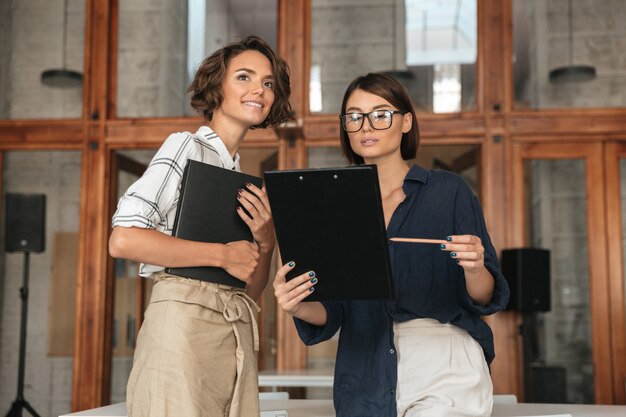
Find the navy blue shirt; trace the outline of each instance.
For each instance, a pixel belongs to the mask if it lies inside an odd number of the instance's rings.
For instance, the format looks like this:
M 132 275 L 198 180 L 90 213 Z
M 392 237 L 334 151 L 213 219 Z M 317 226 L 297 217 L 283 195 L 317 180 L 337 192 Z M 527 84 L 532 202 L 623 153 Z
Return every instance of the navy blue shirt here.
M 391 302 L 379 301 L 322 302 L 328 313 L 327 325 L 315 326 L 295 318 L 296 328 L 305 344 L 310 345 L 330 339 L 341 327 L 334 379 L 334 405 L 338 417 L 396 416 L 397 359 L 394 345 L 393 322 L 402 322 L 418 318 L 431 318 L 443 323 L 450 323 L 466 330 L 482 347 L 488 364 L 495 357 L 492 331 L 480 316 L 492 314 L 503 309 L 508 301 L 509 289 L 500 269 L 496 254 L 487 231 L 482 211 L 478 199 L 460 176 L 446 171 L 429 171 L 414 165 L 404 179 L 403 190 L 406 197 L 393 214 L 387 229 L 388 237 L 414 237 L 444 239 L 448 236 L 471 234 L 480 237 L 485 250 L 484 263 L 495 279 L 495 288 L 491 301 L 484 306 L 475 303 L 467 292 L 463 270 L 450 255 L 449 251 L 442 251 L 438 245 L 391 242 L 389 247 L 395 290 L 395 300 Z

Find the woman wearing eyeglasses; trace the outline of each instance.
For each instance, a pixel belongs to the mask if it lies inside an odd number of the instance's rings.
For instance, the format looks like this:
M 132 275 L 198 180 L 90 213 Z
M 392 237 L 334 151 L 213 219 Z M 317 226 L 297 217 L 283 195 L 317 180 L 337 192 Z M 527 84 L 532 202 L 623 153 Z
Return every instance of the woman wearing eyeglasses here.
M 416 237 L 446 240 L 441 245 L 391 242 L 389 247 L 394 277 L 395 301 L 304 302 L 322 276 L 318 277 L 311 271 L 287 282 L 285 276 L 298 260 L 291 260 L 278 271 L 274 283 L 275 294 L 280 307 L 293 316 L 300 336 L 308 346 L 330 339 L 340 328 L 334 383 L 334 404 L 338 417 L 389 416 L 490 416 L 493 400 L 491 379 L 488 365 L 495 357 L 492 332 L 481 317 L 502 310 L 508 301 L 509 292 L 488 234 L 478 199 L 459 176 L 445 171 L 431 171 L 415 165 L 409 167 L 405 161 L 415 157 L 419 141 L 418 126 L 413 106 L 404 88 L 394 79 L 385 75 L 371 73 L 353 80 L 345 93 L 341 110 L 341 141 L 344 154 L 351 163 L 377 165 L 388 237 Z

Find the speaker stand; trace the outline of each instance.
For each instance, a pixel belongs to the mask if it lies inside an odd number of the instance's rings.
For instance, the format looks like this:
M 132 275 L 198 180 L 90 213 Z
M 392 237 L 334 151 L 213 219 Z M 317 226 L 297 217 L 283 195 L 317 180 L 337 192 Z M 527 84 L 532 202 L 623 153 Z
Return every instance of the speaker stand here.
M 22 301 L 21 317 L 20 336 L 19 360 L 18 381 L 17 396 L 12 404 L 11 408 L 6 417 L 22 417 L 22 409 L 26 409 L 33 417 L 41 417 L 24 397 L 24 377 L 25 365 L 26 343 L 27 314 L 28 312 L 28 296 L 29 260 L 30 252 L 24 252 L 24 268 L 23 285 L 20 291 L 20 297 Z
M 522 312 L 522 325 L 523 353 L 524 388 L 524 396 L 525 402 L 533 402 L 534 398 L 533 391 L 532 374 L 532 364 L 537 361 L 538 353 L 537 328 L 537 317 L 535 312 Z

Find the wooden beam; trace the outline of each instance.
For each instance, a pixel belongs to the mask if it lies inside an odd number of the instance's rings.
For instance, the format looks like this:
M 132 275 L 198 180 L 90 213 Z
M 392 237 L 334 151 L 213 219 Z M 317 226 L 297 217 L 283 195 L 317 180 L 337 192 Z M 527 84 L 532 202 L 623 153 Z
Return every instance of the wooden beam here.
M 201 118 L 149 118 L 147 119 L 123 119 L 107 121 L 105 132 L 105 139 L 107 144 L 113 146 L 121 144 L 140 147 L 159 147 L 171 133 L 185 131 L 196 132 L 199 127 L 207 122 Z M 275 129 L 268 128 L 266 129 L 254 129 L 247 132 L 245 140 L 242 142 L 242 146 L 254 146 L 264 143 L 272 143 L 276 148 L 278 143 L 278 135 Z
M 84 104 L 85 137 L 83 143 L 83 157 L 79 259 L 77 272 L 76 323 L 72 396 L 72 409 L 76 411 L 97 407 L 108 401 L 108 388 L 110 384 L 110 333 L 105 322 L 106 315 L 106 276 L 108 221 L 102 214 L 107 213 L 108 195 L 108 174 L 107 155 L 104 143 L 104 135 L 106 118 L 107 80 L 109 50 L 110 0 L 88 0 L 86 4 L 85 41 Z
M 278 23 L 278 52 L 287 62 L 290 68 L 291 94 L 291 100 L 295 113 L 295 118 L 300 119 L 307 113 L 308 107 L 306 103 L 308 80 L 308 72 L 307 67 L 309 46 L 310 0 L 279 0 Z
M 607 204 L 606 245 L 608 249 L 610 308 L 610 314 L 612 343 L 611 343 L 614 372 L 613 378 L 614 392 L 614 404 L 626 404 L 626 339 L 625 284 L 624 251 L 623 212 L 621 187 L 624 176 L 621 170 L 620 162 L 626 159 L 626 143 L 611 142 L 606 145 L 604 154 Z
M 286 60 L 290 67 L 292 93 L 291 100 L 295 113 L 295 120 L 287 129 L 277 129 L 276 132 L 279 137 L 278 146 L 278 169 L 291 169 L 305 166 L 306 152 L 301 126 L 303 118 L 308 108 L 306 104 L 308 72 L 306 68 L 308 57 L 308 30 L 310 11 L 310 0 L 279 0 L 279 39 L 278 46 L 279 54 Z M 287 314 L 276 303 L 276 331 L 277 337 L 276 368 L 281 369 L 305 369 L 307 360 L 307 350 L 297 334 L 292 318 Z M 291 393 L 300 396 L 302 392 L 298 390 Z
M 15 149 L 24 148 L 32 149 L 38 147 L 46 148 L 52 146 L 57 147 L 61 144 L 63 149 L 70 148 L 78 149 L 82 146 L 84 135 L 84 123 L 80 120 L 66 120 L 8 121 L 0 121 L 0 148 L 8 149 L 9 148 Z
M 598 134 L 615 133 L 626 135 L 626 111 L 619 109 L 608 109 L 604 110 L 594 109 L 571 109 L 558 111 L 545 111 L 530 113 L 516 113 L 511 115 L 510 120 L 511 135 L 539 135 L 537 136 L 574 134 L 581 135 L 593 135 L 600 138 Z

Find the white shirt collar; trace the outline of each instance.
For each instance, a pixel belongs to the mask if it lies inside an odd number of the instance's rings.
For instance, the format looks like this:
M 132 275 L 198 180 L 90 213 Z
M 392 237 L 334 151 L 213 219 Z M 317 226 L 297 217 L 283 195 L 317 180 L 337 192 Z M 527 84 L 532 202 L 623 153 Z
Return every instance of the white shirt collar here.
M 227 169 L 233 169 L 240 172 L 240 158 L 239 153 L 236 153 L 234 160 L 220 137 L 208 126 L 202 126 L 196 132 L 196 136 L 206 139 L 218 153 L 223 164 L 223 167 Z

